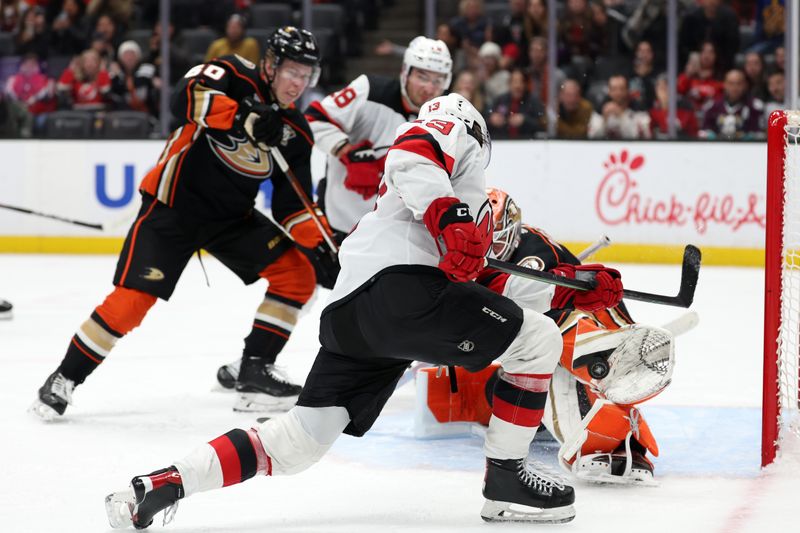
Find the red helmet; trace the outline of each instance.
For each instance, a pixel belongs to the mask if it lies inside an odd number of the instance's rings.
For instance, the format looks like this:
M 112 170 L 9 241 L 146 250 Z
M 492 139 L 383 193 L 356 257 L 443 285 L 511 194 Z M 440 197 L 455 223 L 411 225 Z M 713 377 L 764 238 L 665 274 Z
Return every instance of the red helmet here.
M 492 250 L 496 258 L 500 260 L 507 260 L 519 244 L 521 232 L 521 212 L 511 197 L 504 191 L 494 188 L 486 188 L 492 210 L 494 224 Z

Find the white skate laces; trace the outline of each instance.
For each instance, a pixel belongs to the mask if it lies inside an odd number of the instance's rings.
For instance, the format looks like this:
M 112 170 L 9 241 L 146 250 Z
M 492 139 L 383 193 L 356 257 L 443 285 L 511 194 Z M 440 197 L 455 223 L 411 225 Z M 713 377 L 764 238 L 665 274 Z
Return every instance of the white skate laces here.
M 173 521 L 176 513 L 177 513 L 178 505 L 180 500 L 176 500 L 175 503 L 168 507 L 164 511 L 163 522 L 163 526 L 167 525 Z
M 272 378 L 281 383 L 290 385 L 292 384 L 285 369 L 276 365 L 272 364 L 265 367 L 266 371 Z
M 72 404 L 72 395 L 75 387 L 75 383 L 65 377 L 59 372 L 57 372 L 53 380 L 51 386 L 51 392 L 63 400 L 68 404 Z
M 549 467 L 537 461 L 531 461 L 529 462 L 521 458 L 518 462 L 518 476 L 521 482 L 528 487 L 551 496 L 554 487 L 560 490 L 564 490 L 567 481 L 555 471 Z

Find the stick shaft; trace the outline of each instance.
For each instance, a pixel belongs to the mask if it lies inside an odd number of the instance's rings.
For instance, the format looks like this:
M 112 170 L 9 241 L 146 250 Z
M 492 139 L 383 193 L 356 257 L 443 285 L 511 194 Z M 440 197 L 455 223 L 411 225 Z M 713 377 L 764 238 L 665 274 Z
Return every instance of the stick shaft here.
M 611 241 L 609 237 L 604 234 L 599 240 L 578 254 L 576 258 L 582 262 L 589 258 L 600 250 L 610 245 Z
M 41 212 L 25 208 L 4 204 L 0 204 L 0 208 L 16 211 L 18 212 L 51 219 L 80 226 L 103 231 L 103 226 L 100 224 L 91 223 L 67 218 L 56 215 Z

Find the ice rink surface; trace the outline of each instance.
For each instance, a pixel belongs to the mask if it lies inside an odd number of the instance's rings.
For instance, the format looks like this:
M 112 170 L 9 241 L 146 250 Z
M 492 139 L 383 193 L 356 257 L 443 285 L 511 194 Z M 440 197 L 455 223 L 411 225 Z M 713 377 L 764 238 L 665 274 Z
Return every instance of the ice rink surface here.
M 576 520 L 564 526 L 486 524 L 479 518 L 483 461 L 479 437 L 423 441 L 412 438 L 413 383 L 399 389 L 370 433 L 361 440 L 344 435 L 318 465 L 294 477 L 260 478 L 222 490 L 199 494 L 181 502 L 175 521 L 162 530 L 175 532 L 346 532 L 443 531 L 448 532 L 497 531 L 766 533 L 799 531 L 797 502 L 800 497 L 800 461 L 790 455 L 766 471 L 760 471 L 760 429 L 763 271 L 759 269 L 703 267 L 693 309 L 700 313 L 700 326 L 677 340 L 677 363 L 672 386 L 642 408 L 662 451 L 655 461 L 659 488 L 640 488 L 576 485 Z M 233 395 L 214 390 L 217 366 L 237 359 L 264 289 L 262 284 L 246 287 L 212 258 L 205 261 L 211 286 L 207 287 L 199 262 L 192 260 L 170 302 L 158 302 L 139 328 L 121 342 L 101 367 L 77 391 L 64 419 L 47 425 L 33 419 L 25 412 L 45 378 L 59 363 L 73 333 L 110 290 L 116 258 L 110 256 L 0 255 L 0 297 L 14 302 L 15 319 L 0 322 L 0 532 L 82 533 L 108 531 L 102 499 L 107 493 L 125 487 L 132 476 L 163 467 L 197 446 L 233 428 L 255 425 L 254 415 L 232 413 Z M 300 322 L 279 361 L 293 378 L 302 382 L 316 353 L 318 316 L 326 298 L 324 291 Z M 626 288 L 675 294 L 679 279 L 679 266 L 620 265 Z M 629 305 L 637 321 L 659 325 L 681 314 L 681 310 L 634 302 Z M 537 458 L 553 463 L 553 447 L 540 445 L 533 450 Z M 150 530 L 161 530 L 160 514 Z

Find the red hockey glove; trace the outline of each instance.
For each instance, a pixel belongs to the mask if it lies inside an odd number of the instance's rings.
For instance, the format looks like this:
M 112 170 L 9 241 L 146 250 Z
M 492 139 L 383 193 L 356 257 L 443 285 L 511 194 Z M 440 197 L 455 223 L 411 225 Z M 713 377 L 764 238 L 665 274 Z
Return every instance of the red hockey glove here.
M 312 249 L 316 247 L 323 241 L 323 237 L 311 216 L 306 210 L 302 210 L 287 217 L 282 223 L 285 229 L 289 232 L 296 243 L 305 248 Z M 329 233 L 331 232 L 326 216 L 314 205 L 314 210 Z
M 438 266 L 454 281 L 462 282 L 474 279 L 484 267 L 487 247 L 484 237 L 478 229 L 469 211 L 468 205 L 452 197 L 442 197 L 433 201 L 424 214 L 423 220 L 427 228 L 436 241 L 441 258 Z
M 620 274 L 617 270 L 605 267 L 601 264 L 574 265 L 561 263 L 551 270 L 552 273 L 571 278 L 596 281 L 596 286 L 593 290 L 585 291 L 558 286 L 557 285 L 551 306 L 555 309 L 570 307 L 583 311 L 592 312 L 612 307 L 618 304 L 623 296 L 623 288 Z
M 347 174 L 344 183 L 346 188 L 359 194 L 366 200 L 376 195 L 384 169 L 385 157 L 377 157 L 370 141 L 363 141 L 347 150 L 339 159 L 346 168 Z

